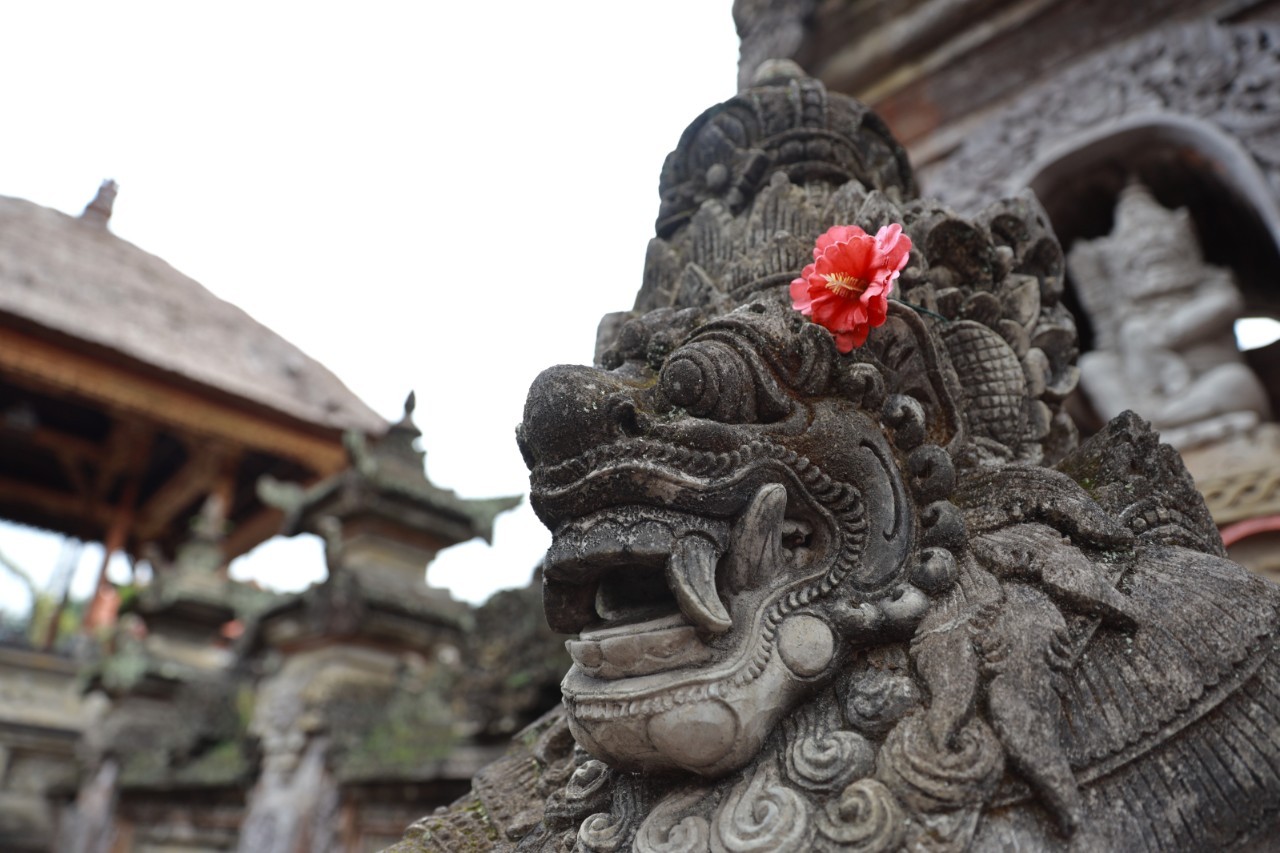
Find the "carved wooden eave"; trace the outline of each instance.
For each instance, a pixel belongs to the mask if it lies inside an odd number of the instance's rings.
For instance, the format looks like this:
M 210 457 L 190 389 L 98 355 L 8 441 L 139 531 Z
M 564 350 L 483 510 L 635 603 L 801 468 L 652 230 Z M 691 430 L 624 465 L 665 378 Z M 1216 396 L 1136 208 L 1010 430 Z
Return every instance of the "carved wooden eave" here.
M 1275 23 L 1225 24 L 1205 19 L 1158 27 L 1121 43 L 1093 46 L 1087 54 L 1056 69 L 1052 77 L 1024 87 L 983 115 L 978 126 L 958 127 L 940 162 L 927 168 L 924 183 L 957 209 L 970 210 L 1033 182 L 1048 164 L 1097 137 L 1101 130 L 1114 134 L 1128 123 L 1181 120 L 1214 135 L 1219 147 L 1230 146 L 1231 152 L 1203 151 L 1226 175 L 1275 235 L 1275 186 L 1278 157 L 1272 135 L 1278 61 L 1274 49 L 1277 32 Z M 1257 171 L 1244 178 L 1235 174 L 1238 167 L 1223 154 L 1239 155 Z M 991 150 L 1000 150 L 1000 158 L 989 158 Z
M 149 542 L 170 554 L 185 535 L 188 518 L 209 494 L 220 494 L 228 506 L 227 558 L 238 556 L 276 533 L 281 515 L 260 503 L 253 486 L 261 474 L 309 484 L 342 468 L 346 461 L 341 435 L 348 430 L 379 434 L 387 425 L 320 364 L 176 270 L 96 225 L 16 199 L 0 198 L 0 517 L 89 540 L 107 540 L 114 529 L 123 547 L 136 554 Z

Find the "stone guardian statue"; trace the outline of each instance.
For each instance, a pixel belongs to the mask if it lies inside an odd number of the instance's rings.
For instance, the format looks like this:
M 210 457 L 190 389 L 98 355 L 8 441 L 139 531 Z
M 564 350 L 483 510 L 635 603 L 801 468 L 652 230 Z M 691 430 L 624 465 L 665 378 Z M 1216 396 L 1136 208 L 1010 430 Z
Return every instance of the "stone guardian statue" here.
M 1096 333 L 1095 348 L 1080 358 L 1081 387 L 1100 416 L 1108 420 L 1131 408 L 1150 420 L 1166 442 L 1182 449 L 1240 434 L 1271 418 L 1267 395 L 1258 379 L 1246 365 L 1236 345 L 1232 326 L 1244 311 L 1243 300 L 1229 270 L 1205 264 L 1187 209 L 1167 210 L 1141 184 L 1131 183 L 1122 191 L 1116 207 L 1114 228 L 1109 236 L 1074 244 L 1067 265 Z
M 413 825 L 395 850 L 597 851 L 1188 850 L 1249 848 L 1280 832 L 1280 654 L 1275 646 L 1280 590 L 1225 559 L 1219 537 L 1177 454 L 1132 413 L 1122 414 L 1081 447 L 1061 404 L 1077 383 L 1074 321 L 1062 304 L 1064 257 L 1034 200 L 1000 201 L 970 221 L 918 196 L 904 152 L 873 113 L 784 63 L 767 65 L 751 89 L 703 114 L 685 133 L 661 172 L 661 208 L 634 311 L 603 324 L 596 366 L 552 366 L 532 386 L 517 437 L 530 471 L 533 507 L 554 535 L 544 568 L 544 607 L 551 626 L 572 636 L 563 705 L 516 738 L 508 755 L 476 776 L 471 794 Z M 814 258 L 815 239 L 837 225 L 871 233 L 898 224 L 912 245 L 883 322 L 846 354 L 829 331 L 794 309 L 788 286 Z

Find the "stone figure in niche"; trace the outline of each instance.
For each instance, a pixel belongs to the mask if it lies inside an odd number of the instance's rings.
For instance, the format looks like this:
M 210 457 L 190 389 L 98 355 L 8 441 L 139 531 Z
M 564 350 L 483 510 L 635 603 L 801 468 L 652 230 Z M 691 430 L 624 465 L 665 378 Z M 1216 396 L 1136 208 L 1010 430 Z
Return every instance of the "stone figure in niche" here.
M 1131 183 L 1122 192 L 1116 207 L 1114 230 L 1106 237 L 1075 243 L 1068 257 L 1068 268 L 1096 334 L 1095 348 L 1080 357 L 1081 387 L 1099 415 L 1107 420 L 1131 408 L 1150 420 L 1166 442 L 1182 449 L 1237 435 L 1271 418 L 1265 389 L 1243 360 L 1234 340 L 1233 324 L 1243 313 L 1244 303 L 1229 270 L 1205 264 L 1187 209 L 1167 210 L 1141 184 Z
M 554 366 L 534 381 L 517 436 L 531 474 L 532 504 L 554 535 L 544 568 L 544 609 L 552 626 L 573 636 L 563 705 L 518 736 L 507 756 L 476 775 L 471 794 L 415 824 L 394 850 L 645 851 L 1133 850 L 1222 849 L 1274 839 L 1280 810 L 1280 661 L 1275 638 L 1280 591 L 1225 559 L 1217 533 L 1177 454 L 1130 412 L 1080 446 L 1061 404 L 1077 383 L 1074 321 L 1062 304 L 1064 257 L 1034 200 L 1000 201 L 970 221 L 918 196 L 904 153 L 875 115 L 784 63 L 765 66 L 753 88 L 702 115 L 662 168 L 660 213 L 634 311 L 603 324 L 596 367 Z M 794 310 L 787 286 L 812 259 L 815 238 L 833 225 L 857 225 L 869 234 L 897 222 L 913 242 L 897 293 L 929 313 L 895 302 L 863 345 L 839 354 L 831 333 Z

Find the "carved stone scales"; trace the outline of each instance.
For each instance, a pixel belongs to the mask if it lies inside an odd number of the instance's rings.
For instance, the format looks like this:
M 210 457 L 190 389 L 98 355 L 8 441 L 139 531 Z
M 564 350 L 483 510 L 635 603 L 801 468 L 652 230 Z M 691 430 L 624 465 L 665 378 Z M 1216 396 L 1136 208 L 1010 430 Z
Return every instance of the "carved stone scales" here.
M 538 514 L 555 535 L 545 563 L 545 611 L 554 628 L 574 635 L 562 707 L 517 738 L 508 757 L 476 776 L 472 795 L 414 825 L 396 850 L 565 851 L 1208 850 L 1274 840 L 1280 799 L 1280 661 L 1275 638 L 1280 591 L 1225 559 L 1216 531 L 1177 455 L 1133 414 L 1122 414 L 1081 447 L 1061 404 L 1078 380 L 1073 319 L 1062 304 L 1064 256 L 1032 199 L 998 202 L 970 221 L 916 195 L 906 157 L 875 114 L 776 63 L 746 92 L 702 115 L 686 132 L 661 173 L 662 206 L 635 310 L 604 325 L 597 367 L 551 367 L 534 382 L 519 433 Z M 862 348 L 840 356 L 829 333 L 792 309 L 786 286 L 810 259 L 814 238 L 836 223 L 868 230 L 899 222 L 915 244 L 898 293 L 930 314 L 896 303 Z

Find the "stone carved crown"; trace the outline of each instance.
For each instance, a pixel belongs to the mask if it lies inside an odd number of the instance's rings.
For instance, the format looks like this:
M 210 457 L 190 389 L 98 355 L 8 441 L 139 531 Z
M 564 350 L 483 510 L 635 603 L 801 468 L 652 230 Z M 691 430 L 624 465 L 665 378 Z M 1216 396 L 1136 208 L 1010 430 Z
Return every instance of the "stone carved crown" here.
M 831 225 L 857 223 L 870 232 L 890 222 L 902 222 L 918 246 L 898 285 L 905 299 L 944 315 L 949 322 L 931 331 L 912 312 L 895 308 L 889 330 L 875 334 L 867 349 L 839 362 L 839 372 L 870 362 L 888 383 L 920 383 L 924 376 L 933 377 L 932 387 L 917 387 L 923 409 L 964 453 L 1035 462 L 1058 459 L 1074 443 L 1074 428 L 1060 404 L 1076 385 L 1074 322 L 1061 303 L 1064 264 L 1061 252 L 1037 205 L 1026 198 L 991 206 L 976 223 L 965 221 L 937 204 L 918 199 L 905 154 L 876 115 L 849 98 L 834 97 L 787 62 L 768 65 L 757 88 L 702 115 L 687 131 L 663 167 L 658 235 L 650 243 L 633 322 L 605 345 L 601 363 L 612 368 L 674 340 L 671 315 L 654 311 L 686 311 L 676 323 L 689 324 L 758 299 L 777 305 L 797 329 L 804 324 L 786 308 L 786 287 L 811 258 L 814 237 Z M 885 363 L 894 358 L 915 360 L 910 364 Z
M 1033 200 L 1001 201 L 970 221 L 916 196 L 902 151 L 871 113 L 784 66 L 774 66 L 759 85 L 699 117 L 663 167 L 662 209 L 634 311 L 603 327 L 598 365 L 551 367 L 533 383 L 518 437 L 531 472 L 532 504 L 554 536 L 544 567 L 544 608 L 553 627 L 574 635 L 562 707 L 526 732 L 507 758 L 476 776 L 472 795 L 412 828 L 401 849 L 638 850 L 1159 849 L 1225 846 L 1266 830 L 1280 808 L 1280 739 L 1263 706 L 1280 700 L 1276 590 L 1225 560 L 1215 529 L 1176 454 L 1129 414 L 1080 447 L 1061 403 L 1076 383 L 1074 323 L 1062 303 L 1063 255 Z M 898 287 L 937 318 L 897 304 L 863 347 L 841 356 L 828 333 L 791 309 L 786 285 L 808 261 L 815 236 L 837 223 L 868 230 L 900 222 L 915 245 Z

